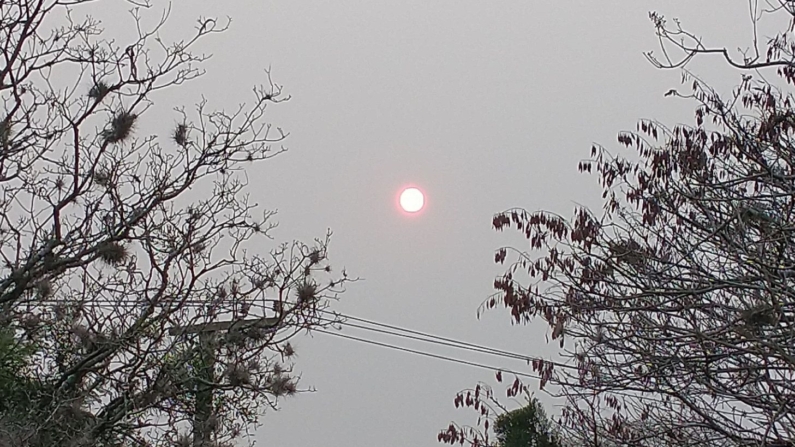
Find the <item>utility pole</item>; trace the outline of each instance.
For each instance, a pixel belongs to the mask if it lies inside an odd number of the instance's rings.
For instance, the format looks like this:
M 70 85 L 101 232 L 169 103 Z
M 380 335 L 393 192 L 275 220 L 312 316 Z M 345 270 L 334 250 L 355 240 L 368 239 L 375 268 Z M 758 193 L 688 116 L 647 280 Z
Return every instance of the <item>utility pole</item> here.
M 279 322 L 279 318 L 262 318 L 206 323 L 195 325 L 174 327 L 169 330 L 170 336 L 176 336 L 192 334 L 198 334 L 200 361 L 196 374 L 199 381 L 197 385 L 195 401 L 195 410 L 192 423 L 193 427 L 193 447 L 210 447 L 212 432 L 209 422 L 213 414 L 213 388 L 211 384 L 215 383 L 214 369 L 217 358 L 216 351 L 217 333 L 224 331 L 252 329 L 275 329 Z

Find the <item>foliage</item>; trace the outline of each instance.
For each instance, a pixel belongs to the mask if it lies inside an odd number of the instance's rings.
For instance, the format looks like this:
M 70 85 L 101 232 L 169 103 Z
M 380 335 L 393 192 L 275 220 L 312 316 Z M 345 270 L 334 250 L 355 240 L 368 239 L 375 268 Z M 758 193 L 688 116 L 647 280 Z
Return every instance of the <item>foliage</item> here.
M 526 405 L 518 409 L 499 415 L 494 424 L 494 431 L 500 447 L 556 447 L 560 445 L 553 427 L 538 399 L 532 398 Z
M 144 2 L 131 3 L 132 39 L 109 35 L 90 13 L 110 1 L 12 0 L 0 3 L 0 100 L 0 327 L 7 328 L 0 341 L 0 444 L 11 446 L 168 445 L 190 439 L 196 445 L 220 445 L 244 437 L 265 410 L 277 407 L 280 398 L 299 392 L 291 361 L 295 351 L 288 340 L 300 331 L 330 324 L 324 310 L 348 282 L 345 272 L 331 274 L 327 253 L 329 234 L 309 244 L 296 241 L 264 249 L 275 226 L 272 212 L 260 212 L 246 193 L 246 168 L 262 169 L 261 163 L 284 151 L 285 132 L 264 121 L 267 109 L 287 99 L 266 71 L 266 85 L 254 88 L 252 101 L 230 112 L 211 109 L 204 99 L 191 110 L 155 102 L 157 92 L 185 85 L 203 73 L 202 64 L 208 57 L 193 50 L 207 36 L 225 31 L 227 25 L 210 18 L 199 19 L 192 35 L 169 44 L 163 37 L 169 15 Z M 160 120 L 174 109 L 175 128 L 159 136 L 147 130 L 153 114 Z M 246 322 L 237 327 L 217 329 L 211 337 L 203 324 L 234 320 Z
M 35 347 L 16 338 L 12 330 L 8 328 L 1 328 L 0 333 L 0 394 L 3 398 L 0 402 L 0 411 L 10 411 L 12 406 L 25 401 L 36 388 L 34 381 L 26 374 L 26 367 L 35 351 Z
M 478 413 L 477 427 L 459 425 L 452 423 L 437 435 L 438 441 L 453 445 L 466 443 L 475 447 L 558 447 L 562 446 L 557 427 L 553 421 L 549 420 L 546 413 L 538 399 L 530 395 L 527 389 L 517 378 L 508 389 L 509 397 L 523 395 L 527 402 L 519 408 L 510 410 L 503 406 L 495 396 L 491 387 L 483 383 L 477 384 L 475 388 L 464 390 L 458 393 L 455 399 L 455 407 L 470 408 Z M 502 374 L 497 374 L 497 380 L 502 382 Z
M 785 15 L 790 26 L 767 41 L 767 51 L 752 50 L 737 57 L 724 49 L 707 47 L 701 39 L 653 12 L 650 16 L 665 48 L 663 60 L 647 55 L 659 68 L 680 67 L 698 55 L 716 53 L 741 70 L 772 68 L 783 82 L 778 86 L 766 77 L 745 70 L 738 88 L 722 96 L 689 72 L 682 72 L 687 93 L 671 90 L 667 95 L 696 101 L 695 124 L 669 127 L 654 121 L 641 121 L 635 132 L 620 133 L 617 142 L 633 151 L 629 156 L 613 155 L 600 145 L 592 148 L 592 159 L 580 162 L 580 171 L 597 173 L 605 202 L 601 215 L 579 206 L 570 220 L 552 213 L 511 209 L 494 216 L 495 230 L 515 229 L 529 240 L 528 250 L 505 247 L 496 251 L 495 262 L 509 264 L 506 273 L 495 280 L 496 293 L 484 303 L 486 308 L 505 306 L 516 323 L 546 321 L 568 364 L 545 361 L 532 362 L 543 389 L 549 383 L 567 402 L 560 419 L 567 441 L 580 445 L 683 446 L 792 446 L 795 441 L 795 198 L 795 99 L 785 85 L 795 82 L 795 10 L 790 2 L 771 2 L 774 8 L 761 10 L 757 2 L 750 2 L 755 38 L 761 14 Z M 683 58 L 674 61 L 671 45 L 683 51 Z

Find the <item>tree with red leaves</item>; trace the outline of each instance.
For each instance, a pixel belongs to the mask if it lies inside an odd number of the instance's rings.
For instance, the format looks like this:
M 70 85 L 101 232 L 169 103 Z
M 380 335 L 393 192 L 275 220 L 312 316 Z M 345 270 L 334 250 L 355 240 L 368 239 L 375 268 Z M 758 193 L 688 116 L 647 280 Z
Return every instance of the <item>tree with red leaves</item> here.
M 456 395 L 455 404 L 457 408 L 471 408 L 478 413 L 477 427 L 463 426 L 453 423 L 438 434 L 437 439 L 441 442 L 449 444 L 468 444 L 472 446 L 484 447 L 493 445 L 501 447 L 559 447 L 563 445 L 557 426 L 550 421 L 540 401 L 531 395 L 517 378 L 508 389 L 509 398 L 521 394 L 526 402 L 522 407 L 510 411 L 500 404 L 493 394 L 492 388 L 481 382 L 473 390 L 464 390 Z M 498 374 L 498 382 L 502 379 Z
M 492 224 L 497 231 L 512 229 L 521 232 L 529 242 L 529 248 L 499 248 L 494 259 L 509 269 L 493 283 L 498 292 L 485 302 L 487 308 L 505 306 L 518 324 L 544 320 L 560 345 L 569 369 L 546 361 L 539 369 L 565 403 L 557 421 L 568 444 L 586 446 L 792 446 L 795 439 L 795 107 L 795 97 L 785 89 L 795 81 L 795 6 L 788 0 L 767 11 L 757 11 L 752 1 L 755 34 L 761 13 L 786 16 L 790 26 L 767 41 L 766 51 L 753 50 L 736 56 L 725 49 L 708 47 L 695 35 L 655 13 L 649 14 L 666 51 L 663 59 L 646 54 L 658 68 L 681 68 L 694 58 L 717 54 L 742 73 L 740 83 L 730 94 L 721 96 L 693 74 L 682 71 L 687 93 L 671 90 L 667 95 L 696 101 L 695 123 L 670 127 L 656 121 L 641 121 L 635 131 L 619 134 L 618 144 L 631 151 L 628 155 L 612 154 L 599 145 L 592 148 L 592 159 L 581 162 L 578 170 L 597 173 L 605 205 L 600 213 L 579 207 L 570 219 L 551 213 L 513 209 L 497 214 Z M 774 70 L 778 78 L 758 75 L 765 68 Z M 673 59 L 671 45 L 683 52 L 681 59 Z

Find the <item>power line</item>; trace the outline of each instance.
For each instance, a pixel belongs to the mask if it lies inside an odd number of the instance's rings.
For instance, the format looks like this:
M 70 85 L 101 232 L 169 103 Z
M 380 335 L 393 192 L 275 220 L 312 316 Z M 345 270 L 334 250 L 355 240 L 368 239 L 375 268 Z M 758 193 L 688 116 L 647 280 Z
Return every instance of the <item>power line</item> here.
M 324 310 L 320 312 L 330 313 L 343 318 L 361 322 L 402 332 L 415 335 L 402 334 L 386 330 L 368 327 L 345 322 L 341 322 L 342 325 L 393 335 L 400 337 L 433 343 L 478 352 L 509 358 L 517 359 L 529 362 L 536 359 L 532 357 L 512 352 L 467 342 L 444 337 L 428 333 L 365 319 L 331 311 Z
M 319 312 L 333 315 L 348 320 L 363 322 L 377 327 L 369 327 L 347 322 L 320 317 L 323 320 L 349 327 L 430 343 L 506 358 L 520 360 L 530 363 L 532 361 L 540 361 L 546 363 L 551 363 L 556 367 L 567 369 L 577 369 L 574 366 L 516 353 L 467 342 L 388 324 L 323 309 L 318 309 Z M 108 300 L 91 300 L 91 303 L 118 306 L 134 306 L 143 304 L 130 300 L 123 299 L 114 301 Z M 198 307 L 209 303 L 197 300 L 180 302 L 182 307 Z M 359 338 L 335 333 L 330 334 L 355 339 Z M 374 340 L 361 339 L 362 341 L 377 344 Z M 63 302 L 55 299 L 46 301 L 53 303 Z M 436 354 L 426 353 L 420 351 L 423 355 L 436 356 Z M 395 346 L 394 349 L 408 349 Z M 392 330 L 381 329 L 377 328 L 382 327 Z M 322 329 L 312 329 L 320 331 Z M 399 331 L 405 333 L 392 332 Z
M 551 364 L 558 368 L 576 370 L 576 367 L 568 364 L 547 360 L 537 357 L 524 355 L 476 344 L 439 336 L 419 331 L 409 329 L 365 319 L 331 311 L 323 310 L 320 312 L 329 313 L 342 318 L 365 322 L 372 325 L 384 327 L 413 334 L 417 334 L 421 336 L 408 335 L 381 329 L 358 325 L 342 321 L 338 321 L 326 319 L 326 321 L 335 322 L 343 326 L 352 327 L 395 336 L 410 339 L 452 347 L 465 350 L 493 355 L 505 358 L 524 360 L 529 364 L 532 361 L 542 362 L 546 364 Z
M 324 321 L 358 329 L 424 342 L 506 358 L 525 361 L 529 364 L 532 360 L 548 364 L 550 363 L 557 367 L 567 369 L 577 369 L 574 366 L 516 353 L 467 342 L 398 326 L 379 322 L 323 309 L 318 309 L 319 312 L 339 317 L 345 320 L 351 320 L 365 323 L 376 327 L 370 327 L 339 320 L 320 317 Z M 112 304 L 118 306 L 124 304 L 133 306 L 141 304 L 133 301 L 121 299 L 114 302 L 107 300 L 91 300 L 95 304 L 99 303 Z M 209 304 L 205 301 L 179 302 L 183 307 L 196 307 Z M 435 356 L 437 354 L 424 353 L 423 355 Z M 380 343 L 371 340 L 365 342 Z M 60 302 L 55 299 L 50 302 Z M 343 334 L 332 334 L 341 336 Z M 393 332 L 399 331 L 404 333 Z M 390 330 L 380 329 L 385 328 Z
M 321 329 L 313 329 L 313 331 L 348 339 L 364 343 L 410 353 L 447 361 L 494 371 L 499 371 L 524 377 L 535 379 L 539 378 L 539 376 L 491 366 L 483 364 L 454 358 L 398 346 L 357 337 L 329 331 Z
M 337 323 L 343 326 L 375 332 L 413 340 L 421 341 L 445 346 L 507 358 L 522 360 L 529 363 L 534 358 L 527 356 L 508 352 L 486 347 L 483 347 L 465 342 L 441 337 L 434 336 L 430 334 L 424 334 L 420 336 L 405 334 L 388 330 L 365 326 L 347 322 L 328 319 L 323 320 L 328 322 Z M 406 332 L 423 334 L 419 332 L 406 329 L 395 328 Z M 374 325 L 390 327 L 395 327 L 389 325 L 373 322 Z M 339 313 L 338 315 L 344 318 L 350 318 Z

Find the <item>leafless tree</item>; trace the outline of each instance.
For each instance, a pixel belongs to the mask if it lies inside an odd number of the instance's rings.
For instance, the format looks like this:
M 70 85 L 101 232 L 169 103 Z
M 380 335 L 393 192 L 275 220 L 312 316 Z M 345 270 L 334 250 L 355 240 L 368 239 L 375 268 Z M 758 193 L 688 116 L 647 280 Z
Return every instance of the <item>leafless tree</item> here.
M 757 50 L 758 43 L 739 60 L 724 48 L 711 48 L 675 21 L 673 28 L 660 14 L 650 14 L 664 49 L 664 58 L 648 57 L 660 67 L 679 68 L 695 57 L 719 52 L 732 66 L 742 69 L 740 85 L 730 94 L 721 96 L 692 74 L 683 71 L 687 92 L 669 91 L 669 95 L 689 98 L 696 103 L 695 124 L 669 127 L 655 121 L 641 121 L 636 131 L 620 134 L 617 141 L 634 152 L 629 156 L 613 155 L 598 145 L 592 149 L 592 159 L 581 162 L 579 170 L 598 173 L 605 206 L 600 214 L 578 207 L 571 219 L 551 213 L 513 209 L 496 215 L 493 224 L 497 230 L 513 228 L 527 236 L 529 249 L 501 248 L 494 259 L 510 268 L 494 282 L 498 293 L 488 299 L 484 307 L 507 306 L 516 322 L 546 321 L 572 369 L 558 367 L 549 362 L 532 365 L 543 381 L 556 386 L 567 401 L 560 420 L 575 445 L 676 446 L 793 446 L 795 442 L 795 108 L 795 98 L 785 88 L 795 77 L 795 9 L 789 0 L 760 6 L 751 1 L 754 37 L 760 14 L 769 13 L 790 21 L 786 29 Z M 783 81 L 779 88 L 759 69 L 772 68 Z M 671 44 L 684 52 L 681 60 L 672 55 Z
M 188 38 L 170 44 L 160 37 L 169 16 L 148 3 L 129 4 L 137 37 L 124 43 L 107 34 L 90 13 L 108 2 L 83 0 L 1 0 L 0 11 L 0 328 L 11 328 L 14 342 L 26 347 L 25 363 L 14 371 L 26 398 L 15 403 L 10 395 L 0 396 L 0 444 L 6 446 L 217 445 L 243 438 L 265 410 L 277 407 L 278 399 L 299 391 L 291 360 L 295 353 L 289 339 L 300 331 L 331 324 L 324 311 L 348 280 L 345 272 L 332 273 L 327 261 L 328 235 L 309 244 L 295 242 L 263 248 L 275 226 L 272 213 L 259 211 L 246 193 L 246 170 L 284 151 L 285 132 L 265 122 L 266 109 L 287 99 L 267 71 L 265 85 L 254 88 L 251 101 L 232 111 L 212 110 L 204 100 L 191 109 L 154 101 L 159 90 L 177 88 L 201 75 L 205 55 L 193 53 L 203 37 L 224 31 L 228 24 L 202 17 Z M 170 135 L 147 134 L 142 121 L 151 114 L 176 120 Z

